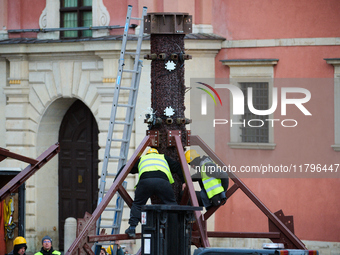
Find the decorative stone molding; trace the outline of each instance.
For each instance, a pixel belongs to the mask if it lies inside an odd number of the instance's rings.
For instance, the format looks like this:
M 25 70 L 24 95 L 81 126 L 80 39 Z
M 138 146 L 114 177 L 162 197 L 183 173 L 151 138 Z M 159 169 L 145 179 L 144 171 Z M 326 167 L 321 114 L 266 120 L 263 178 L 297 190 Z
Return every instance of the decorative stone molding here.
M 193 33 L 201 33 L 212 34 L 213 32 L 213 26 L 209 24 L 194 24 L 193 23 L 192 28 Z
M 232 143 L 228 143 L 228 146 L 233 149 L 253 149 L 270 150 L 274 150 L 276 146 L 276 144 L 274 143 L 234 143 L 230 142 Z
M 94 19 L 96 24 L 93 25 L 105 26 L 108 26 L 110 21 L 110 17 L 109 13 L 104 5 L 102 0 L 93 0 L 93 10 L 92 10 L 95 16 L 93 17 L 97 19 Z
M 336 45 L 340 45 L 340 37 L 331 37 L 327 38 L 293 38 L 271 39 L 262 39 L 240 40 L 227 40 L 222 43 L 222 48 L 237 48 L 270 47 L 275 47 L 298 46 L 313 46 Z
M 46 6 L 44 10 L 42 12 L 39 19 L 39 27 L 42 28 L 59 28 L 60 26 L 60 16 L 59 11 L 60 5 L 60 1 L 50 0 L 46 0 Z M 53 32 L 47 32 L 43 33 L 43 32 L 38 33 L 37 38 L 40 39 L 59 39 L 59 31 L 55 31 Z
M 110 22 L 110 15 L 103 3 L 103 0 L 93 0 L 92 5 L 92 15 L 93 19 L 92 20 L 92 26 L 108 26 Z M 102 30 L 94 30 L 92 34 L 93 37 L 98 37 L 105 36 L 109 35 L 109 31 L 108 29 L 104 29 Z
M 21 86 L 28 86 L 28 56 L 25 54 L 14 54 L 16 55 L 11 55 L 6 57 L 10 64 L 10 69 L 9 67 L 10 73 L 8 79 L 10 85 L 14 85 L 21 84 Z
M 27 103 L 29 99 L 29 95 L 30 89 L 29 87 L 10 87 L 12 86 L 3 88 L 4 93 L 7 97 L 7 103 Z
M 9 80 L 9 84 L 21 84 L 21 81 L 19 80 Z
M 221 60 L 222 64 L 230 67 L 241 66 L 272 66 L 277 64 L 279 60 L 277 59 L 230 59 L 227 60 Z
M 114 78 L 104 78 L 102 82 L 105 83 L 115 83 L 116 81 L 116 79 Z
M 4 40 L 8 39 L 8 34 L 6 30 L 2 30 L 1 32 L 0 30 L 0 40 Z
M 334 133 L 335 139 L 335 144 L 330 146 L 332 147 L 334 151 L 340 151 L 340 58 L 327 58 L 329 59 L 325 59 L 328 64 L 332 64 L 334 67 L 334 129 L 335 135 Z
M 46 8 L 47 10 L 46 6 L 42 13 L 39 19 L 39 27 L 42 28 L 47 28 L 47 12 Z

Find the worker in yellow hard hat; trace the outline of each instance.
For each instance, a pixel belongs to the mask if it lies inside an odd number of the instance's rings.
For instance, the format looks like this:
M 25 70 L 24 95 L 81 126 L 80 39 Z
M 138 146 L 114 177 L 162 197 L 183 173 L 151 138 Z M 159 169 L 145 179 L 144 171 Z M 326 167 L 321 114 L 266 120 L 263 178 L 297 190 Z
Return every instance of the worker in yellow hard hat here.
M 192 149 L 193 150 L 189 150 L 185 153 L 185 157 L 188 164 L 189 164 L 195 159 L 199 158 L 200 156 L 197 152 L 196 150 Z
M 27 243 L 25 238 L 21 236 L 19 236 L 15 238 L 13 242 L 13 251 L 7 254 L 9 255 L 25 255 L 25 253 L 27 249 Z
M 160 199 L 163 204 L 172 204 L 177 205 L 175 195 L 171 185 L 174 181 L 172 174 L 176 174 L 184 184 L 184 179 L 180 163 L 163 154 L 159 154 L 158 150 L 154 148 L 150 148 L 143 157 L 142 155 L 131 170 L 130 173 L 134 174 L 138 173 L 139 175 L 136 187 L 134 200 L 130 211 L 129 228 L 125 232 L 130 237 L 135 237 L 135 230 L 141 218 L 141 207 L 146 204 L 146 203 L 151 196 L 155 195 Z M 123 166 L 117 174 L 118 175 L 123 168 Z
M 106 254 L 114 255 L 112 254 L 120 255 L 124 255 L 124 251 L 122 249 L 118 241 L 117 240 L 115 245 L 111 245 L 107 248 L 106 252 L 108 253 Z M 117 251 L 115 254 L 114 252 L 116 248 L 117 250 Z M 118 247 L 115 247 L 116 246 Z
M 201 192 L 196 192 L 199 202 L 207 209 L 212 206 L 219 206 L 225 204 L 226 200 L 225 192 L 227 191 L 229 184 L 229 180 L 227 170 L 220 167 L 211 159 L 207 156 L 200 156 L 197 151 L 192 149 L 193 150 L 189 150 L 185 153 L 186 161 L 191 167 L 196 170 L 196 173 L 191 176 L 193 182 L 198 181 L 201 188 Z
M 151 148 L 146 152 L 146 156 L 147 155 L 151 153 L 154 153 L 159 154 L 157 149 L 153 148 Z
M 107 252 L 105 248 L 103 247 L 101 247 L 99 255 L 107 255 Z

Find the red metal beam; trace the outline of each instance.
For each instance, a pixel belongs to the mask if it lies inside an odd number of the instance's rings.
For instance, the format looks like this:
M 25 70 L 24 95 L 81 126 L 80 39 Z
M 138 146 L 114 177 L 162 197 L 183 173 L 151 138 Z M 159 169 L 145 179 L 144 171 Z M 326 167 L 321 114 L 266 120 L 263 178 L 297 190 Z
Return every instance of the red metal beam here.
M 286 236 L 291 243 L 298 249 L 306 249 L 305 245 L 301 241 L 301 240 L 294 235 L 278 218 L 278 217 L 273 214 L 260 200 L 237 176 L 233 172 L 228 172 L 229 177 L 233 180 L 233 182 L 239 186 L 239 187 L 251 200 L 277 227 L 282 234 Z M 222 167 L 226 165 L 222 160 L 218 158 L 214 151 L 198 136 L 191 136 L 191 145 L 196 145 L 201 147 L 209 156 L 215 163 Z
M 118 189 L 118 191 L 120 195 L 123 199 L 125 202 L 129 207 L 130 209 L 132 206 L 132 204 L 133 200 L 126 190 L 125 190 L 123 186 L 120 185 Z
M 88 241 L 88 236 L 89 228 L 94 224 L 96 224 L 97 219 L 98 219 L 113 197 L 131 170 L 134 165 L 142 154 L 145 149 L 150 143 L 150 136 L 146 136 L 141 143 L 125 166 L 121 172 L 117 177 L 101 202 L 96 208 L 84 229 L 81 232 L 68 250 L 64 255 L 76 255 L 78 248 L 82 248 Z
M 0 161 L 4 160 L 3 159 L 8 157 L 31 164 L 31 165 L 35 165 L 38 161 L 35 159 L 34 159 L 27 157 L 14 153 L 13 153 L 6 149 L 0 148 L 0 156 L 4 156 L 0 158 Z
M 186 185 L 184 191 L 183 189 L 183 193 L 180 203 L 180 205 L 187 205 L 189 200 L 189 191 L 187 186 Z
M 35 164 L 28 166 L 18 174 L 10 181 L 0 190 L 0 201 L 1 201 L 9 195 L 18 189 L 24 182 L 44 165 L 57 154 L 60 152 L 59 143 L 55 143 L 57 144 L 51 146 L 36 159 L 30 159 L 26 157 L 24 157 L 14 153 L 10 153 L 9 151 L 5 152 L 7 150 L 1 149 L 1 155 L 5 155 L 9 157 L 15 157 L 13 158 L 26 162 L 30 162 Z
M 121 240 L 136 239 L 140 239 L 141 237 L 141 233 L 136 233 L 136 237 L 132 238 L 130 238 L 127 234 L 123 234 L 107 235 L 89 235 L 88 238 L 88 242 L 92 243 L 95 242 L 99 242 L 112 241 Z
M 208 220 L 213 213 L 220 207 L 218 206 L 214 206 L 210 208 L 204 215 L 204 219 L 207 220 Z M 231 188 L 230 187 L 226 193 L 226 197 L 228 198 L 233 194 L 234 194 L 239 187 L 235 182 L 234 184 Z
M 265 233 L 257 232 L 218 232 L 208 231 L 208 237 L 223 238 L 266 238 L 270 239 L 275 238 L 280 238 L 280 232 L 263 232 Z
M 192 206 L 199 206 L 194 187 L 191 177 L 187 162 L 186 161 L 184 152 L 180 137 L 179 135 L 174 135 L 176 146 L 178 153 L 181 165 L 182 165 L 183 173 L 185 177 L 187 186 L 189 191 L 189 195 L 192 203 Z M 201 239 L 201 243 L 203 247 L 210 247 L 210 245 L 207 234 L 204 228 L 204 224 L 201 212 L 199 211 L 194 211 L 195 219 L 196 217 L 196 222 L 198 229 L 199 235 Z
M 88 244 L 84 244 L 83 248 L 86 253 L 90 255 L 95 255 L 95 254 L 91 249 L 91 248 Z

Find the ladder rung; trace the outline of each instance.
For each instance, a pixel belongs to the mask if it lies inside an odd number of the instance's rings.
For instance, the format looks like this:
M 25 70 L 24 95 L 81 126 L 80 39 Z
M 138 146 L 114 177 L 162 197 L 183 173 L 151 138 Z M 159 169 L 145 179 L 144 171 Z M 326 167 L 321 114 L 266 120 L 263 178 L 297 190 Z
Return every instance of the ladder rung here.
M 125 54 L 135 55 L 139 55 L 138 54 L 137 52 L 125 52 Z
M 113 245 L 112 241 L 110 244 L 109 240 L 108 242 L 97 242 L 92 245 L 99 246 L 107 245 L 111 244 L 112 243 Z
M 132 70 L 126 69 L 128 70 L 123 70 L 124 72 L 133 73 L 138 73 L 140 72 L 136 70 Z
M 132 108 L 136 105 L 126 104 L 117 104 L 118 107 L 127 107 Z
M 143 18 L 133 17 L 129 18 L 135 20 L 145 20 Z
M 106 176 L 109 177 L 115 177 L 117 175 L 114 173 L 107 173 Z M 110 156 L 110 158 L 111 158 L 111 157 Z
M 128 142 L 128 140 L 126 139 L 113 139 L 110 141 L 119 142 Z
M 136 88 L 130 87 L 120 87 L 120 89 L 131 90 L 136 90 Z
M 100 225 L 100 228 L 117 228 L 120 226 L 114 225 Z
M 117 160 L 121 159 L 125 159 L 127 157 L 117 156 L 109 156 L 110 159 L 119 159 Z
M 114 124 L 121 124 L 128 125 L 132 125 L 132 122 L 120 121 L 115 121 Z
M 115 208 L 107 208 L 103 211 L 118 211 L 119 212 L 123 210 L 116 208 Z

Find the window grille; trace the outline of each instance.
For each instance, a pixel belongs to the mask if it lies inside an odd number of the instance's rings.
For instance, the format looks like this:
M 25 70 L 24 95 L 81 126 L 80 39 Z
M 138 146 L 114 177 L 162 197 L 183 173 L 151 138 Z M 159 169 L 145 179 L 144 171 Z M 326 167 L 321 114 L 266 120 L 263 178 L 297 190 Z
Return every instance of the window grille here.
M 92 0 L 61 0 L 60 15 L 60 27 L 65 28 L 88 27 L 92 26 Z M 62 31 L 60 37 L 63 38 L 71 38 L 92 37 L 92 30 L 82 30 L 74 31 Z
M 265 82 L 252 82 L 248 83 L 240 83 L 241 89 L 244 95 L 244 107 L 245 111 L 243 117 L 240 121 L 243 123 L 244 120 L 245 125 L 241 125 L 241 131 L 242 142 L 257 143 L 269 143 L 269 130 L 268 126 L 269 122 L 265 120 L 268 119 L 268 115 L 256 115 L 251 112 L 248 107 L 248 97 L 247 88 L 251 87 L 253 91 L 253 105 L 255 109 L 260 110 L 265 110 L 269 109 L 269 84 Z M 250 122 L 251 126 L 247 125 L 249 120 L 255 120 Z M 257 126 L 253 128 L 252 126 Z

